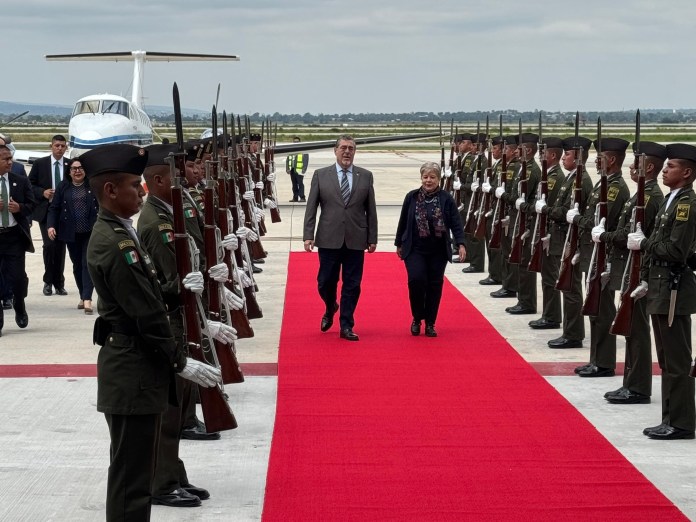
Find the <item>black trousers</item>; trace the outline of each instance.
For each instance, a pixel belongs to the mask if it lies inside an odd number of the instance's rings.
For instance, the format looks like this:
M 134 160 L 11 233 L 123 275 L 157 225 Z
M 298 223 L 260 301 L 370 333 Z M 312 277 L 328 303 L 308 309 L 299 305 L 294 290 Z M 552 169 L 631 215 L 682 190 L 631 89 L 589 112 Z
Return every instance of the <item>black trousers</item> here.
M 409 298 L 413 318 L 417 321 L 425 320 L 426 324 L 435 324 L 441 300 L 445 269 L 448 261 L 440 255 L 428 254 L 413 251 L 404 259 L 408 277 Z
M 361 291 L 361 284 L 364 262 L 364 250 L 349 250 L 345 244 L 339 249 L 318 248 L 320 265 L 317 279 L 319 295 L 325 303 L 327 312 L 333 313 L 334 305 L 337 300 L 337 289 L 339 276 L 342 282 L 340 305 L 340 329 L 354 328 L 354 314 Z
M 74 242 L 65 243 L 71 260 L 73 265 L 73 273 L 79 292 L 81 300 L 92 300 L 92 296 L 94 287 L 88 271 L 87 264 L 86 255 L 88 243 L 92 232 L 76 233 Z
M 292 187 L 293 199 L 298 202 L 301 199 L 305 199 L 304 180 L 304 175 L 298 174 L 295 170 L 291 170 L 290 174 Z
M 150 520 L 152 488 L 160 433 L 161 415 L 157 414 L 145 415 L 115 415 L 104 413 L 109 428 L 111 443 L 111 459 L 108 473 L 106 507 L 106 521 L 145 522 Z
M 8 290 L 14 295 L 14 308 L 17 314 L 22 314 L 25 312 L 25 298 L 27 294 L 28 280 L 25 271 L 25 252 L 23 246 L 22 230 L 18 224 L 0 233 L 0 273 L 2 273 L 3 283 Z M 2 307 L 0 305 L 0 331 L 4 325 L 4 320 Z
M 62 241 L 57 240 L 51 240 L 48 236 L 46 221 L 39 222 L 39 226 L 43 242 L 43 257 L 45 270 L 43 278 L 43 283 L 51 285 L 57 288 L 64 288 L 65 281 L 64 278 L 64 271 L 66 244 Z

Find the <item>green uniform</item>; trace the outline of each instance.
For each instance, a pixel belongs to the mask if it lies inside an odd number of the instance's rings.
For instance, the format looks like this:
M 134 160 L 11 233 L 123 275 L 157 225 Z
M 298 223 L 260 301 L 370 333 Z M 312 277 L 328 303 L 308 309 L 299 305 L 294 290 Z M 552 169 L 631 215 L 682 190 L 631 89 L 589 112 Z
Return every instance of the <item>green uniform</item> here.
M 567 211 L 574 205 L 573 197 L 576 172 L 575 170 L 568 174 L 560 187 L 557 197 L 553 204 L 546 207 L 549 218 L 549 225 L 551 233 L 549 252 L 550 257 L 557 256 L 559 260 L 559 272 L 566 238 L 569 226 L 566 220 Z M 582 264 L 573 265 L 572 276 L 572 286 L 570 291 L 562 292 L 563 298 L 563 338 L 573 341 L 582 341 L 585 336 L 584 318 L 582 314 L 583 295 L 582 290 Z M 583 172 L 582 183 L 582 195 L 578 210 L 583 214 L 593 189 L 591 179 L 587 173 Z
M 652 388 L 652 365 L 650 331 L 645 299 L 638 299 L 634 304 L 631 326 L 630 336 L 626 337 L 625 363 L 623 386 L 633 392 L 650 396 Z M 628 258 L 629 251 L 626 246 L 627 236 L 631 231 L 631 223 L 636 202 L 637 193 L 624 205 L 616 231 L 602 233 L 601 240 L 612 245 L 610 284 L 614 290 L 621 290 L 624 272 Z M 658 210 L 664 201 L 664 197 L 656 180 L 648 180 L 645 185 L 645 206 L 642 230 L 646 236 L 650 236 L 653 229 Z
M 590 353 L 590 364 L 601 368 L 616 369 L 616 337 L 608 333 L 616 313 L 614 290 L 611 285 L 607 283 L 601 291 L 598 317 L 590 317 L 591 342 Z M 605 230 L 610 232 L 616 230 L 623 207 L 630 197 L 630 193 L 620 172 L 607 176 L 607 216 L 605 224 Z M 588 255 L 588 251 L 582 249 L 583 238 L 593 243 L 591 236 L 592 229 L 595 225 L 595 209 L 599 202 L 600 180 L 595 185 L 584 213 L 575 218 L 581 232 L 581 265 L 584 261 L 589 266 L 592 251 L 586 260 L 582 257 Z M 611 245 L 607 245 L 607 260 L 611 259 Z
M 465 246 L 467 253 L 467 257 L 472 267 L 479 271 L 483 271 L 485 264 L 485 245 L 484 241 L 476 239 L 472 233 L 465 233 Z M 471 165 L 470 172 L 468 178 L 469 190 L 471 190 L 471 185 L 474 179 L 478 179 L 479 168 L 484 173 L 487 165 L 487 160 L 485 154 L 475 155 Z M 468 216 L 469 204 L 475 201 L 475 194 L 470 192 L 469 201 L 464 210 L 464 216 L 462 219 L 463 226 L 466 226 L 466 220 Z M 472 213 L 478 210 L 478 208 L 473 208 Z M 481 193 L 479 187 L 478 192 Z
M 99 317 L 95 326 L 95 337 L 101 346 L 98 357 L 98 386 L 97 409 L 105 414 L 111 437 L 111 461 L 108 474 L 106 510 L 107 520 L 149 520 L 151 493 L 160 428 L 161 414 L 167 409 L 168 399 L 175 400 L 174 374 L 185 367 L 185 356 L 177 347 L 167 316 L 155 270 L 146 250 L 139 243 L 133 230 L 129 233 L 126 227 L 131 220 L 122 220 L 102 207 L 92 231 L 87 254 L 88 269 L 99 297 L 98 305 Z
M 687 257 L 696 250 L 696 195 L 691 184 L 680 189 L 671 202 L 668 195 L 658 212 L 653 233 L 641 244 L 647 255 L 643 272 L 647 274 L 648 289 L 647 298 L 647 311 L 651 316 L 658 360 L 662 373 L 662 423 L 694 432 L 696 421 L 695 392 L 694 379 L 689 376 L 692 361 L 691 334 L 691 314 L 696 313 L 696 279 L 693 272 L 685 267 Z M 670 286 L 671 274 L 681 273 L 676 300 L 673 324 L 668 327 L 668 318 L 671 291 Z
M 497 201 L 494 196 L 495 189 L 499 186 L 500 172 L 502 168 L 501 160 L 495 160 L 491 170 L 491 178 L 489 182 L 491 186 L 491 192 L 488 194 L 492 201 L 491 208 L 491 216 L 487 218 L 486 235 L 486 248 L 489 260 L 488 267 L 489 278 L 499 282 L 503 281 L 502 270 L 502 256 L 501 249 L 491 249 L 490 244 L 493 228 L 493 219 L 492 215 Z
M 512 191 L 517 182 L 517 175 L 520 168 L 520 164 L 519 159 L 515 158 L 507 163 L 505 190 L 501 197 L 503 211 L 500 219 L 507 218 L 508 222 L 507 229 L 503 229 L 504 234 L 501 241 L 502 267 L 502 287 L 506 290 L 517 292 L 519 288 L 519 273 L 518 264 L 509 264 L 509 257 L 511 249 L 511 241 L 514 225 L 514 217 L 513 212 L 516 212 L 514 205 L 514 199 L 510 205 Z

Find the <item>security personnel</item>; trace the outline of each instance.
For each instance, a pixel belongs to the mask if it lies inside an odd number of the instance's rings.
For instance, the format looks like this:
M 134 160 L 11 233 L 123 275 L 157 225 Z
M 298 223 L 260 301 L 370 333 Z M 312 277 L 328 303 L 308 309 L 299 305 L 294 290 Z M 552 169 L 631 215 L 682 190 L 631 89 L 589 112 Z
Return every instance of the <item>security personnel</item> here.
M 550 251 L 557 252 L 560 244 L 561 257 L 559 261 L 559 267 L 562 258 L 569 225 L 566 220 L 566 215 L 569 209 L 574 206 L 573 198 L 576 175 L 576 150 L 579 146 L 582 150 L 582 155 L 579 159 L 583 166 L 586 162 L 589 154 L 589 149 L 592 143 L 590 139 L 580 136 L 563 139 L 563 167 L 570 172 L 564 180 L 554 204 L 550 206 L 543 203 L 537 202 L 536 211 L 548 212 L 551 235 L 550 242 Z M 582 314 L 583 295 L 582 290 L 582 272 L 587 270 L 581 263 L 572 270 L 572 285 L 570 291 L 562 291 L 563 311 L 562 335 L 558 338 L 548 341 L 548 346 L 553 349 L 580 348 L 585 335 L 584 318 Z M 593 184 L 587 172 L 583 170 L 583 175 L 581 181 L 581 200 L 578 204 L 579 211 L 583 214 L 593 189 Z
M 600 298 L 599 313 L 596 317 L 590 316 L 591 337 L 590 362 L 574 369 L 580 377 L 607 377 L 615 375 L 616 359 L 616 337 L 609 333 L 616 311 L 613 286 L 603 283 Z M 602 162 L 606 166 L 607 184 L 607 217 L 604 229 L 611 232 L 616 229 L 622 209 L 630 197 L 630 192 L 623 178 L 621 169 L 629 142 L 619 138 L 603 138 L 600 144 L 598 139 L 593 142 L 595 149 L 602 152 L 598 154 L 597 163 L 598 170 L 602 169 Z M 593 244 L 591 232 L 595 225 L 595 209 L 599 202 L 600 180 L 595 185 L 583 215 L 575 208 L 569 210 L 566 217 L 568 223 L 576 223 L 581 231 L 581 237 L 588 238 Z M 589 267 L 591 253 L 581 252 L 581 265 L 586 258 Z M 611 259 L 611 251 L 607 251 L 607 259 Z M 605 278 L 608 274 L 600 276 Z
M 696 195 L 693 189 L 693 183 L 696 176 L 696 147 L 684 144 L 669 144 L 667 148 L 667 162 L 662 171 L 663 184 L 671 190 L 659 210 L 652 234 L 647 239 L 641 229 L 629 234 L 627 242 L 628 249 L 645 251 L 647 258 L 643 264 L 641 285 L 632 295 L 636 300 L 647 294 L 647 311 L 651 318 L 658 360 L 662 373 L 662 422 L 658 426 L 647 428 L 642 432 L 650 438 L 663 440 L 676 439 L 694 439 L 696 420 L 695 391 L 694 380 L 689 374 L 692 363 L 691 332 L 691 314 L 696 313 L 696 279 L 693 272 L 686 267 L 687 257 L 696 250 Z
M 550 221 L 547 219 L 547 238 L 541 238 L 541 244 L 545 251 L 542 255 L 541 277 L 542 281 L 542 298 L 543 304 L 541 319 L 529 321 L 529 326 L 534 329 L 550 329 L 559 328 L 562 319 L 561 302 L 561 294 L 555 287 L 558 278 L 561 258 L 564 244 L 556 241 L 555 245 L 551 240 Z M 559 165 L 563 151 L 563 139 L 556 137 L 547 137 L 542 140 L 544 144 L 544 158 L 547 164 L 547 186 L 548 196 L 544 199 L 536 200 L 548 206 L 553 207 L 565 179 L 565 175 Z
M 502 220 L 503 232 L 501 240 L 501 249 L 502 261 L 501 266 L 502 286 L 499 290 L 491 292 L 490 296 L 496 298 L 513 298 L 517 296 L 519 281 L 518 265 L 509 263 L 509 258 L 511 247 L 511 236 L 513 225 L 510 206 L 514 209 L 514 202 L 511 195 L 520 167 L 519 159 L 518 135 L 509 135 L 504 137 L 504 147 L 507 161 L 506 184 L 500 184 L 495 190 L 495 197 L 501 201 L 502 207 L 501 214 L 498 218 Z
M 290 175 L 292 188 L 293 197 L 289 202 L 305 202 L 306 200 L 304 188 L 304 176 L 307 170 L 309 161 L 309 155 L 306 153 L 302 153 L 298 154 L 291 154 L 286 157 L 286 173 Z M 298 143 L 302 140 L 296 135 L 293 139 L 293 143 Z
M 491 139 L 491 157 L 493 161 L 491 168 L 491 179 L 485 180 L 482 186 L 483 192 L 489 194 L 492 200 L 490 216 L 486 217 L 487 221 L 486 226 L 486 248 L 489 260 L 488 267 L 488 277 L 478 282 L 482 285 L 494 285 L 501 284 L 502 280 L 502 266 L 503 260 L 500 248 L 490 249 L 490 241 L 493 229 L 493 213 L 496 201 L 492 194 L 500 183 L 500 172 L 502 168 L 502 162 L 503 140 L 502 136 L 496 136 Z
M 645 298 L 634 302 L 630 333 L 626 338 L 625 365 L 623 383 L 619 389 L 605 393 L 605 398 L 609 403 L 620 404 L 649 403 L 652 389 L 652 365 L 650 331 Z M 657 214 L 664 200 L 663 194 L 657 182 L 657 177 L 665 163 L 667 150 L 664 145 L 642 140 L 638 145 L 639 151 L 633 143 L 633 148 L 636 158 L 630 170 L 632 180 L 637 183 L 639 154 L 645 154 L 645 163 L 644 218 L 641 224 L 642 232 L 649 237 L 652 232 Z M 614 290 L 621 291 L 624 281 L 624 270 L 628 261 L 627 236 L 632 232 L 634 212 L 637 199 L 637 192 L 624 206 L 616 231 L 607 233 L 601 225 L 593 228 L 593 241 L 598 234 L 599 240 L 613 245 L 611 260 L 610 284 Z
M 106 520 L 146 521 L 150 519 L 152 485 L 160 433 L 161 415 L 167 408 L 168 400 L 176 401 L 173 375 L 178 372 L 183 377 L 204 386 L 212 386 L 221 380 L 218 370 L 186 357 L 176 344 L 168 319 L 155 269 L 134 228 L 130 218 L 140 210 L 145 193 L 141 184 L 141 176 L 147 161 L 147 153 L 144 149 L 129 145 L 116 144 L 93 149 L 80 156 L 87 178 L 99 201 L 100 211 L 92 232 L 87 253 L 88 268 L 99 297 L 98 305 L 99 317 L 95 323 L 94 342 L 102 346 L 98 356 L 98 386 L 97 409 L 105 415 L 111 438 L 110 462 L 107 485 Z

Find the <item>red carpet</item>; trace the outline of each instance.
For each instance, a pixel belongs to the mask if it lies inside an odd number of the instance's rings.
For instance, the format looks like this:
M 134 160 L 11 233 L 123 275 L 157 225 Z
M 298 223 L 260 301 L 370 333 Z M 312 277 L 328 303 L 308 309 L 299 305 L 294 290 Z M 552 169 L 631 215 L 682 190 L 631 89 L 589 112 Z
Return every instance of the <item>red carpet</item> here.
M 316 292 L 317 255 L 292 253 L 290 261 L 279 357 L 278 399 L 263 515 L 264 521 L 306 521 L 583 520 L 686 520 L 681 513 L 528 364 L 522 359 L 456 289 L 446 282 L 438 327 L 440 338 L 412 337 L 409 332 L 410 317 L 403 266 L 392 253 L 367 255 L 362 295 L 356 315 L 356 331 L 362 338 L 357 344 L 338 339 L 337 323 L 324 335 L 318 329 L 323 307 Z

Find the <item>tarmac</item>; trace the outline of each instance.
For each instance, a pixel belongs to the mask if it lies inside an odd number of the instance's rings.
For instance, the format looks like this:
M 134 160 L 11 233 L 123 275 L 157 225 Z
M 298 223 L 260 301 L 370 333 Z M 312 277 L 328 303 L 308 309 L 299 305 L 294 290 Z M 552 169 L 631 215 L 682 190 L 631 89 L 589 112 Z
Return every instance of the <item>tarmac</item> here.
M 66 296 L 43 296 L 41 279 L 43 271 L 40 236 L 37 225 L 32 229 L 37 253 L 27 255 L 29 327 L 20 331 L 7 311 L 0 346 L 0 416 L 5 419 L 0 434 L 0 521 L 90 521 L 103 519 L 109 451 L 108 431 L 103 416 L 96 411 L 96 379 L 92 377 L 19 377 L 13 365 L 96 364 L 97 348 L 91 343 L 94 318 L 77 309 L 78 298 L 68 258 L 66 262 Z M 491 299 L 488 294 L 494 287 L 477 285 L 486 274 L 462 274 L 460 263 L 447 266 L 447 278 L 470 300 L 526 361 L 538 367 L 561 369 L 542 372 L 550 383 L 594 425 L 596 429 L 692 520 L 696 519 L 696 441 L 653 441 L 642 435 L 643 428 L 661 423 L 660 377 L 654 376 L 652 404 L 624 406 L 607 404 L 602 393 L 621 387 L 621 376 L 586 380 L 572 375 L 572 365 L 586 363 L 589 356 L 589 336 L 581 349 L 550 350 L 545 341 L 560 335 L 559 330 L 531 330 L 526 322 L 539 316 L 511 316 L 503 311 L 512 300 Z M 245 383 L 226 386 L 239 428 L 222 434 L 221 440 L 209 442 L 181 441 L 181 455 L 192 483 L 209 490 L 212 496 L 199 508 L 182 509 L 153 506 L 153 521 L 260 521 L 275 412 L 277 379 L 273 371 L 261 376 L 247 375 Z M 262 240 L 269 255 L 257 280 L 260 290 L 257 296 L 265 317 L 252 322 L 256 337 L 237 342 L 237 353 L 241 363 L 277 363 L 289 252 L 302 250 L 303 203 L 287 203 L 291 196 L 289 177 L 282 170 L 284 157 L 278 157 L 277 187 L 282 223 L 268 224 L 268 233 Z M 439 161 L 439 151 L 380 152 L 358 150 L 356 164 L 374 171 L 380 231 L 378 251 L 391 253 L 400 206 L 407 191 L 419 186 L 419 166 L 426 161 Z M 310 170 L 334 162 L 332 151 L 310 153 Z M 624 361 L 624 339 L 619 337 L 617 361 Z M 308 328 L 319 327 L 319 317 L 308 319 Z M 308 194 L 311 177 L 308 173 L 305 184 Z

